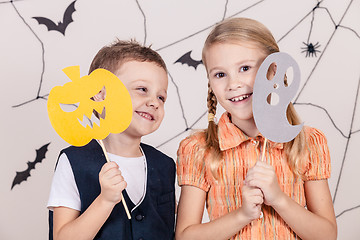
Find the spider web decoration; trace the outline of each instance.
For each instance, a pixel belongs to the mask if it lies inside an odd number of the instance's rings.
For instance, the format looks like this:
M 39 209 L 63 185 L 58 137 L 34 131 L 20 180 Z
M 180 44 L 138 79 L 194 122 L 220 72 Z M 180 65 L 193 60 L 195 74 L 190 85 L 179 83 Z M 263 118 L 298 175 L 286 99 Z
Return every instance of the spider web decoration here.
M 191 52 L 191 59 L 200 60 L 203 42 L 212 27 L 221 20 L 233 17 L 251 17 L 264 23 L 273 33 L 281 49 L 294 57 L 301 68 L 302 78 L 300 89 L 294 100 L 295 107 L 306 124 L 322 130 L 327 137 L 332 160 L 332 175 L 329 182 L 337 219 L 339 239 L 360 238 L 360 229 L 355 226 L 360 212 L 360 192 L 352 190 L 360 188 L 357 176 L 360 135 L 360 102 L 359 98 L 360 72 L 358 64 L 360 60 L 360 0 L 326 1 L 307 0 L 303 1 L 270 0 L 178 1 L 155 1 L 135 0 L 114 1 L 76 0 L 76 11 L 73 15 L 74 22 L 69 25 L 64 36 L 39 25 L 32 17 L 37 16 L 46 16 L 52 19 L 62 19 L 65 9 L 73 0 L 49 2 L 44 0 L 37 0 L 30 2 L 18 0 L 4 1 L 0 3 L 0 28 L 4 37 L 0 39 L 3 87 L 7 94 L 0 106 L 6 117 L 2 119 L 1 130 L 4 139 L 2 143 L 4 155 L 0 170 L 1 182 L 0 189 L 5 208 L 1 208 L 4 225 L 0 227 L 0 239 L 20 239 L 25 238 L 42 239 L 47 230 L 46 225 L 42 231 L 27 217 L 12 219 L 7 217 L 16 210 L 29 216 L 35 215 L 45 219 L 44 202 L 47 198 L 50 181 L 58 152 L 64 145 L 53 131 L 47 119 L 46 102 L 49 91 L 53 86 L 62 85 L 69 80 L 60 72 L 65 66 L 80 65 L 83 70 L 82 75 L 87 75 L 86 68 L 98 50 L 116 37 L 123 39 L 134 38 L 158 51 L 167 63 L 169 74 L 169 86 L 165 117 L 160 129 L 142 140 L 155 146 L 175 159 L 179 141 L 189 135 L 192 130 L 207 128 L 207 110 L 206 106 L 207 82 L 204 66 L 200 63 L 197 68 L 175 62 L 186 53 Z M 26 169 L 26 163 L 34 150 L 48 142 L 52 142 L 45 160 L 33 170 L 27 181 L 9 190 L 16 171 Z M 14 203 L 26 198 L 29 209 L 23 209 Z M 33 199 L 27 198 L 39 189 L 44 189 Z M 23 226 L 23 231 L 17 231 L 17 225 Z M 217 117 L 224 111 L 219 107 Z M 93 15 L 99 13 L 99 17 L 95 19 Z M 205 213 L 204 221 L 208 221 Z M 38 212 L 44 212 L 41 217 Z

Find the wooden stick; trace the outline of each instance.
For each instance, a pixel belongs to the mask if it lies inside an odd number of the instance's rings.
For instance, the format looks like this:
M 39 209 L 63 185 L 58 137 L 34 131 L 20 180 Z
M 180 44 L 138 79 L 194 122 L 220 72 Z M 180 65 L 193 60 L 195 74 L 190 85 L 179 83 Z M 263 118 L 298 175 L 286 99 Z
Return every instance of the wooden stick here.
M 264 161 L 265 153 L 266 145 L 267 141 L 267 137 L 266 139 L 265 137 L 264 144 L 262 151 L 262 155 L 261 159 L 262 163 Z
M 131 219 L 131 215 L 130 214 L 126 203 L 124 198 L 123 197 L 122 192 L 121 194 L 121 198 L 122 198 L 121 202 L 122 202 L 127 215 L 128 219 Z M 107 162 L 111 162 L 110 161 L 107 154 L 104 144 L 102 140 L 99 140 L 101 146 L 104 153 L 105 157 L 107 161 Z
M 267 142 L 267 138 L 265 138 L 264 143 L 263 150 L 262 148 L 262 153 L 261 162 L 264 162 L 265 152 Z M 264 215 L 263 216 L 263 211 L 262 209 L 260 215 L 259 219 L 262 219 Z

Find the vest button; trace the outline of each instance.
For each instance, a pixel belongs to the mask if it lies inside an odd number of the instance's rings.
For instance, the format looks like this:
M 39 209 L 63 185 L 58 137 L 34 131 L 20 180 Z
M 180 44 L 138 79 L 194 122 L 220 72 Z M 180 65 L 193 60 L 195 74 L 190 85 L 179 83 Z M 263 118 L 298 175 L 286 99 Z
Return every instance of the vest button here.
M 142 221 L 144 217 L 143 215 L 139 214 L 135 216 L 135 219 L 138 221 Z
M 141 237 L 137 240 L 143 240 L 145 239 Z

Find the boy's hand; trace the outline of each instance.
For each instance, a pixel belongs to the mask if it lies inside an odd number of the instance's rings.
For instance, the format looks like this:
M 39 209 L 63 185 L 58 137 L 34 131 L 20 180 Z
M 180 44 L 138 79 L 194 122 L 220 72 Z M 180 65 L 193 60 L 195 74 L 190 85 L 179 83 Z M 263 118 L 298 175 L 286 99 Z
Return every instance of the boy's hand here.
M 264 162 L 258 161 L 253 168 L 249 170 L 245 179 L 245 184 L 249 186 L 254 187 L 260 188 L 264 196 L 264 204 L 272 206 L 278 202 L 284 194 L 279 185 L 277 177 L 274 168 L 270 165 Z
M 241 208 L 246 217 L 251 221 L 260 217 L 261 211 L 261 206 L 264 200 L 263 195 L 260 189 L 256 187 L 248 186 L 246 183 L 242 188 L 242 206 Z
M 101 192 L 100 196 L 102 199 L 115 205 L 121 201 L 122 197 L 121 192 L 126 188 L 127 184 L 124 180 L 123 176 L 122 176 L 118 166 L 115 162 L 109 162 L 105 164 L 104 164 L 99 174 L 99 180 L 101 187 Z

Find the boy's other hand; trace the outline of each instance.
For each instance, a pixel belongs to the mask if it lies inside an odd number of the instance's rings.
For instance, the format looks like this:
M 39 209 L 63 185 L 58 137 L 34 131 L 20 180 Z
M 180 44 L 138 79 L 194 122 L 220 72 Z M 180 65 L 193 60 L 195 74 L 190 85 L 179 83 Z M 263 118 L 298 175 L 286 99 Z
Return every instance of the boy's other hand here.
M 100 196 L 104 201 L 109 202 L 115 205 L 116 204 L 120 202 L 122 198 L 122 191 L 126 188 L 127 184 L 122 175 L 117 164 L 114 162 L 109 162 L 105 164 L 104 164 L 99 174 L 99 180 L 101 187 L 101 192 Z

